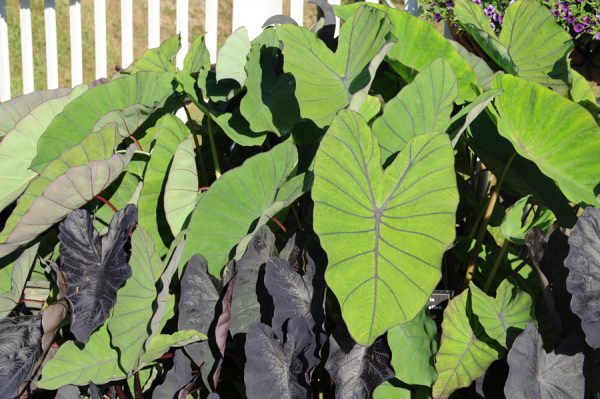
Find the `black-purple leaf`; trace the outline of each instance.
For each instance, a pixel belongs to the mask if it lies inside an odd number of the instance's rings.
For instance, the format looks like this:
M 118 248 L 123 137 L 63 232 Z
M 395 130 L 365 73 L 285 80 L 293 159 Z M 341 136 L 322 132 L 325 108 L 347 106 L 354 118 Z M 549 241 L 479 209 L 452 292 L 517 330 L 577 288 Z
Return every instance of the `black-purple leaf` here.
M 572 296 L 570 303 L 572 311 L 581 319 L 581 325 L 586 337 L 587 344 L 596 349 L 600 347 L 600 210 L 589 206 L 579 218 L 569 237 L 570 251 L 563 264 L 570 270 L 566 282 L 566 288 Z
M 125 248 L 129 235 L 137 223 L 137 208 L 133 205 L 129 205 L 114 215 L 107 234 L 102 236 L 94 229 L 91 215 L 84 210 L 79 209 L 72 212 L 59 227 L 60 251 L 60 268 L 66 277 L 67 285 L 66 297 L 72 306 L 72 319 L 70 329 L 78 341 L 86 343 L 91 333 L 104 322 L 110 310 L 115 305 L 117 289 L 131 276 L 131 269 L 127 262 L 127 256 Z
M 244 372 L 247 397 L 251 399 L 299 399 L 312 397 L 311 389 L 306 380 L 306 374 L 318 361 L 314 356 L 315 347 L 314 338 L 305 320 L 299 316 L 288 321 L 286 339 L 276 337 L 272 329 L 264 324 L 255 324 L 249 328 L 246 338 L 245 351 L 247 359 Z
M 181 349 L 176 349 L 173 360 L 173 367 L 166 373 L 164 381 L 155 388 L 152 394 L 152 398 L 161 399 L 175 397 L 175 394 L 192 382 L 194 378 L 192 374 L 192 365 L 191 361 Z
M 357 344 L 349 335 L 346 328 L 337 328 L 330 338 L 330 352 L 325 367 L 336 384 L 335 399 L 359 399 L 371 397 L 375 388 L 385 381 L 394 377 L 394 372 L 390 365 L 391 355 L 383 337 L 377 338 L 373 344 L 368 347 Z
M 585 380 L 583 372 L 584 354 L 573 352 L 572 345 L 576 340 L 569 339 L 552 352 L 546 353 L 543 347 L 543 340 L 534 324 L 529 324 L 526 328 L 516 339 L 508 355 L 509 372 L 504 391 L 507 398 L 516 399 L 544 398 L 569 399 L 584 398 Z
M 65 385 L 57 390 L 56 394 L 54 398 L 55 399 L 80 399 L 81 396 L 79 387 L 75 385 Z
M 29 378 L 33 367 L 42 349 L 41 346 L 42 328 L 41 323 L 41 314 L 33 316 L 21 316 L 0 320 L 0 398 L 12 399 L 19 396 L 21 384 Z

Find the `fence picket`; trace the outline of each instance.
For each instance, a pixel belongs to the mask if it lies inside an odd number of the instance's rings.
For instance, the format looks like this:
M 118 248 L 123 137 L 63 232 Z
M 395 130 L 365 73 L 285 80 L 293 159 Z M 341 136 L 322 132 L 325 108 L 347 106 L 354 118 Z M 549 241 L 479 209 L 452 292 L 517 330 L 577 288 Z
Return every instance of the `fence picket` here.
M 208 50 L 210 54 L 211 63 L 215 63 L 217 58 L 217 50 L 218 28 L 218 0 L 206 0 L 205 3 L 205 43 Z
M 70 35 L 71 57 L 71 82 L 72 86 L 80 85 L 83 81 L 82 43 L 81 18 L 81 9 L 79 0 L 70 0 L 69 14 L 70 24 Z
M 20 17 L 20 28 L 21 46 L 22 66 L 23 88 L 23 95 L 34 91 L 33 43 L 32 39 L 30 3 L 29 0 L 20 0 L 20 9 L 19 13 Z
M 290 17 L 296 21 L 299 25 L 303 25 L 304 19 L 304 0 L 291 0 L 290 9 Z
M 55 0 L 44 0 L 44 17 L 45 33 L 46 55 L 46 65 L 47 87 L 49 89 L 54 89 L 58 88 L 58 62 L 57 39 L 56 21 Z
M 270 16 L 281 14 L 282 12 L 282 0 L 256 0 L 252 1 L 244 0 L 233 0 L 232 25 L 232 30 L 235 30 L 240 27 L 244 26 L 247 28 L 250 39 L 252 39 L 259 35 L 262 31 L 262 25 Z
M 132 0 L 121 0 L 121 43 L 122 67 L 126 68 L 133 63 L 133 4 Z
M 155 48 L 159 46 L 161 41 L 160 35 L 161 31 L 160 26 L 160 0 L 148 0 L 148 48 Z
M 106 42 L 107 38 L 106 29 L 106 4 L 105 0 L 94 0 L 94 24 L 95 46 L 95 75 L 96 79 L 107 77 L 107 46 Z
M 0 0 L 0 102 L 9 100 L 11 97 L 10 64 L 8 41 L 8 27 L 6 13 L 6 0 Z

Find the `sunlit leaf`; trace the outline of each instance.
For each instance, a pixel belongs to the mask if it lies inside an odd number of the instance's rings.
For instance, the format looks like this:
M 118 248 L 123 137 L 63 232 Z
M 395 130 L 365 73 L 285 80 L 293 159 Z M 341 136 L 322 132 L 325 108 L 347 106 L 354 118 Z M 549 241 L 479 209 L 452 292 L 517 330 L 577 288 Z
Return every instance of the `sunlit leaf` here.
M 18 303 L 28 278 L 30 271 L 33 266 L 39 247 L 39 242 L 22 251 L 19 256 L 7 265 L 1 265 L 0 272 L 0 319 L 6 317 L 14 308 Z
M 245 27 L 240 27 L 230 35 L 221 49 L 218 54 L 216 70 L 216 78 L 218 82 L 225 79 L 230 79 L 236 81 L 240 87 L 244 87 L 244 83 L 246 79 L 246 74 L 244 67 L 246 64 L 246 59 L 251 47 L 247 31 Z

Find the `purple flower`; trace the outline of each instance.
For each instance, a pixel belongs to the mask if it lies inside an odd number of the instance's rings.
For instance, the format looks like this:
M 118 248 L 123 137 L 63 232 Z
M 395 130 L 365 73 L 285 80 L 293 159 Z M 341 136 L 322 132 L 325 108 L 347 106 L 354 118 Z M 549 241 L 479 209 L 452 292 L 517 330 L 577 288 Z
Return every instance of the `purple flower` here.
M 441 20 L 442 19 L 440 14 L 438 13 L 434 13 L 433 17 L 435 22 L 440 22 Z
M 555 16 L 558 16 L 558 11 L 556 10 L 552 10 L 552 14 Z
M 597 32 L 594 37 L 594 39 L 600 41 L 600 32 Z
M 568 10 L 569 8 L 569 7 L 568 3 L 562 2 L 560 5 L 563 10 Z
M 472 0 L 473 2 L 477 4 L 481 4 L 482 0 Z
M 496 29 L 496 25 L 492 22 L 490 22 L 490 25 L 493 31 L 494 30 Z
M 490 17 L 494 14 L 495 10 L 494 6 L 492 5 L 488 5 L 484 10 L 485 15 L 489 17 Z
M 585 25 L 589 25 L 592 21 L 591 22 L 591 17 L 587 15 L 585 16 L 584 16 L 582 20 Z
M 576 22 L 576 17 L 574 16 L 568 16 L 570 17 L 566 18 L 568 23 L 572 24 Z
M 445 4 L 445 6 L 450 8 L 453 7 L 454 7 L 454 5 L 453 1 L 446 1 Z
M 577 23 L 579 24 L 575 24 L 573 30 L 574 28 L 574 32 L 579 33 L 583 31 L 584 29 L 584 25 Z

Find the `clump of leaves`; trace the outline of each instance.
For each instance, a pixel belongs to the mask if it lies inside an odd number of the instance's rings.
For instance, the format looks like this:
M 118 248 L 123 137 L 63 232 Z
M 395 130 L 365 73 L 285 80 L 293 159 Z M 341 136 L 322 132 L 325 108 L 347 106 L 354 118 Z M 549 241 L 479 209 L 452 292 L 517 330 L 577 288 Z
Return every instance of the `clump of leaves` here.
M 111 79 L 91 86 L 29 94 L 0 106 L 0 212 L 0 396 L 79 397 L 313 398 L 459 398 L 503 392 L 509 397 L 580 397 L 600 391 L 591 376 L 598 372 L 597 311 L 600 136 L 595 98 L 580 76 L 568 68 L 569 39 L 535 0 L 519 0 L 508 6 L 499 37 L 492 31 L 481 9 L 467 0 L 456 0 L 455 18 L 489 56 L 486 61 L 447 39 L 427 23 L 404 12 L 373 4 L 354 4 L 333 8 L 320 0 L 322 19 L 308 30 L 288 18 L 272 17 L 261 35 L 251 39 L 243 27 L 231 35 L 212 66 L 203 36 L 195 39 L 180 70 L 173 63 L 180 46 L 178 35 L 167 40 Z M 343 22 L 336 38 L 334 12 Z M 181 109 L 188 115 L 182 120 L 174 115 Z

